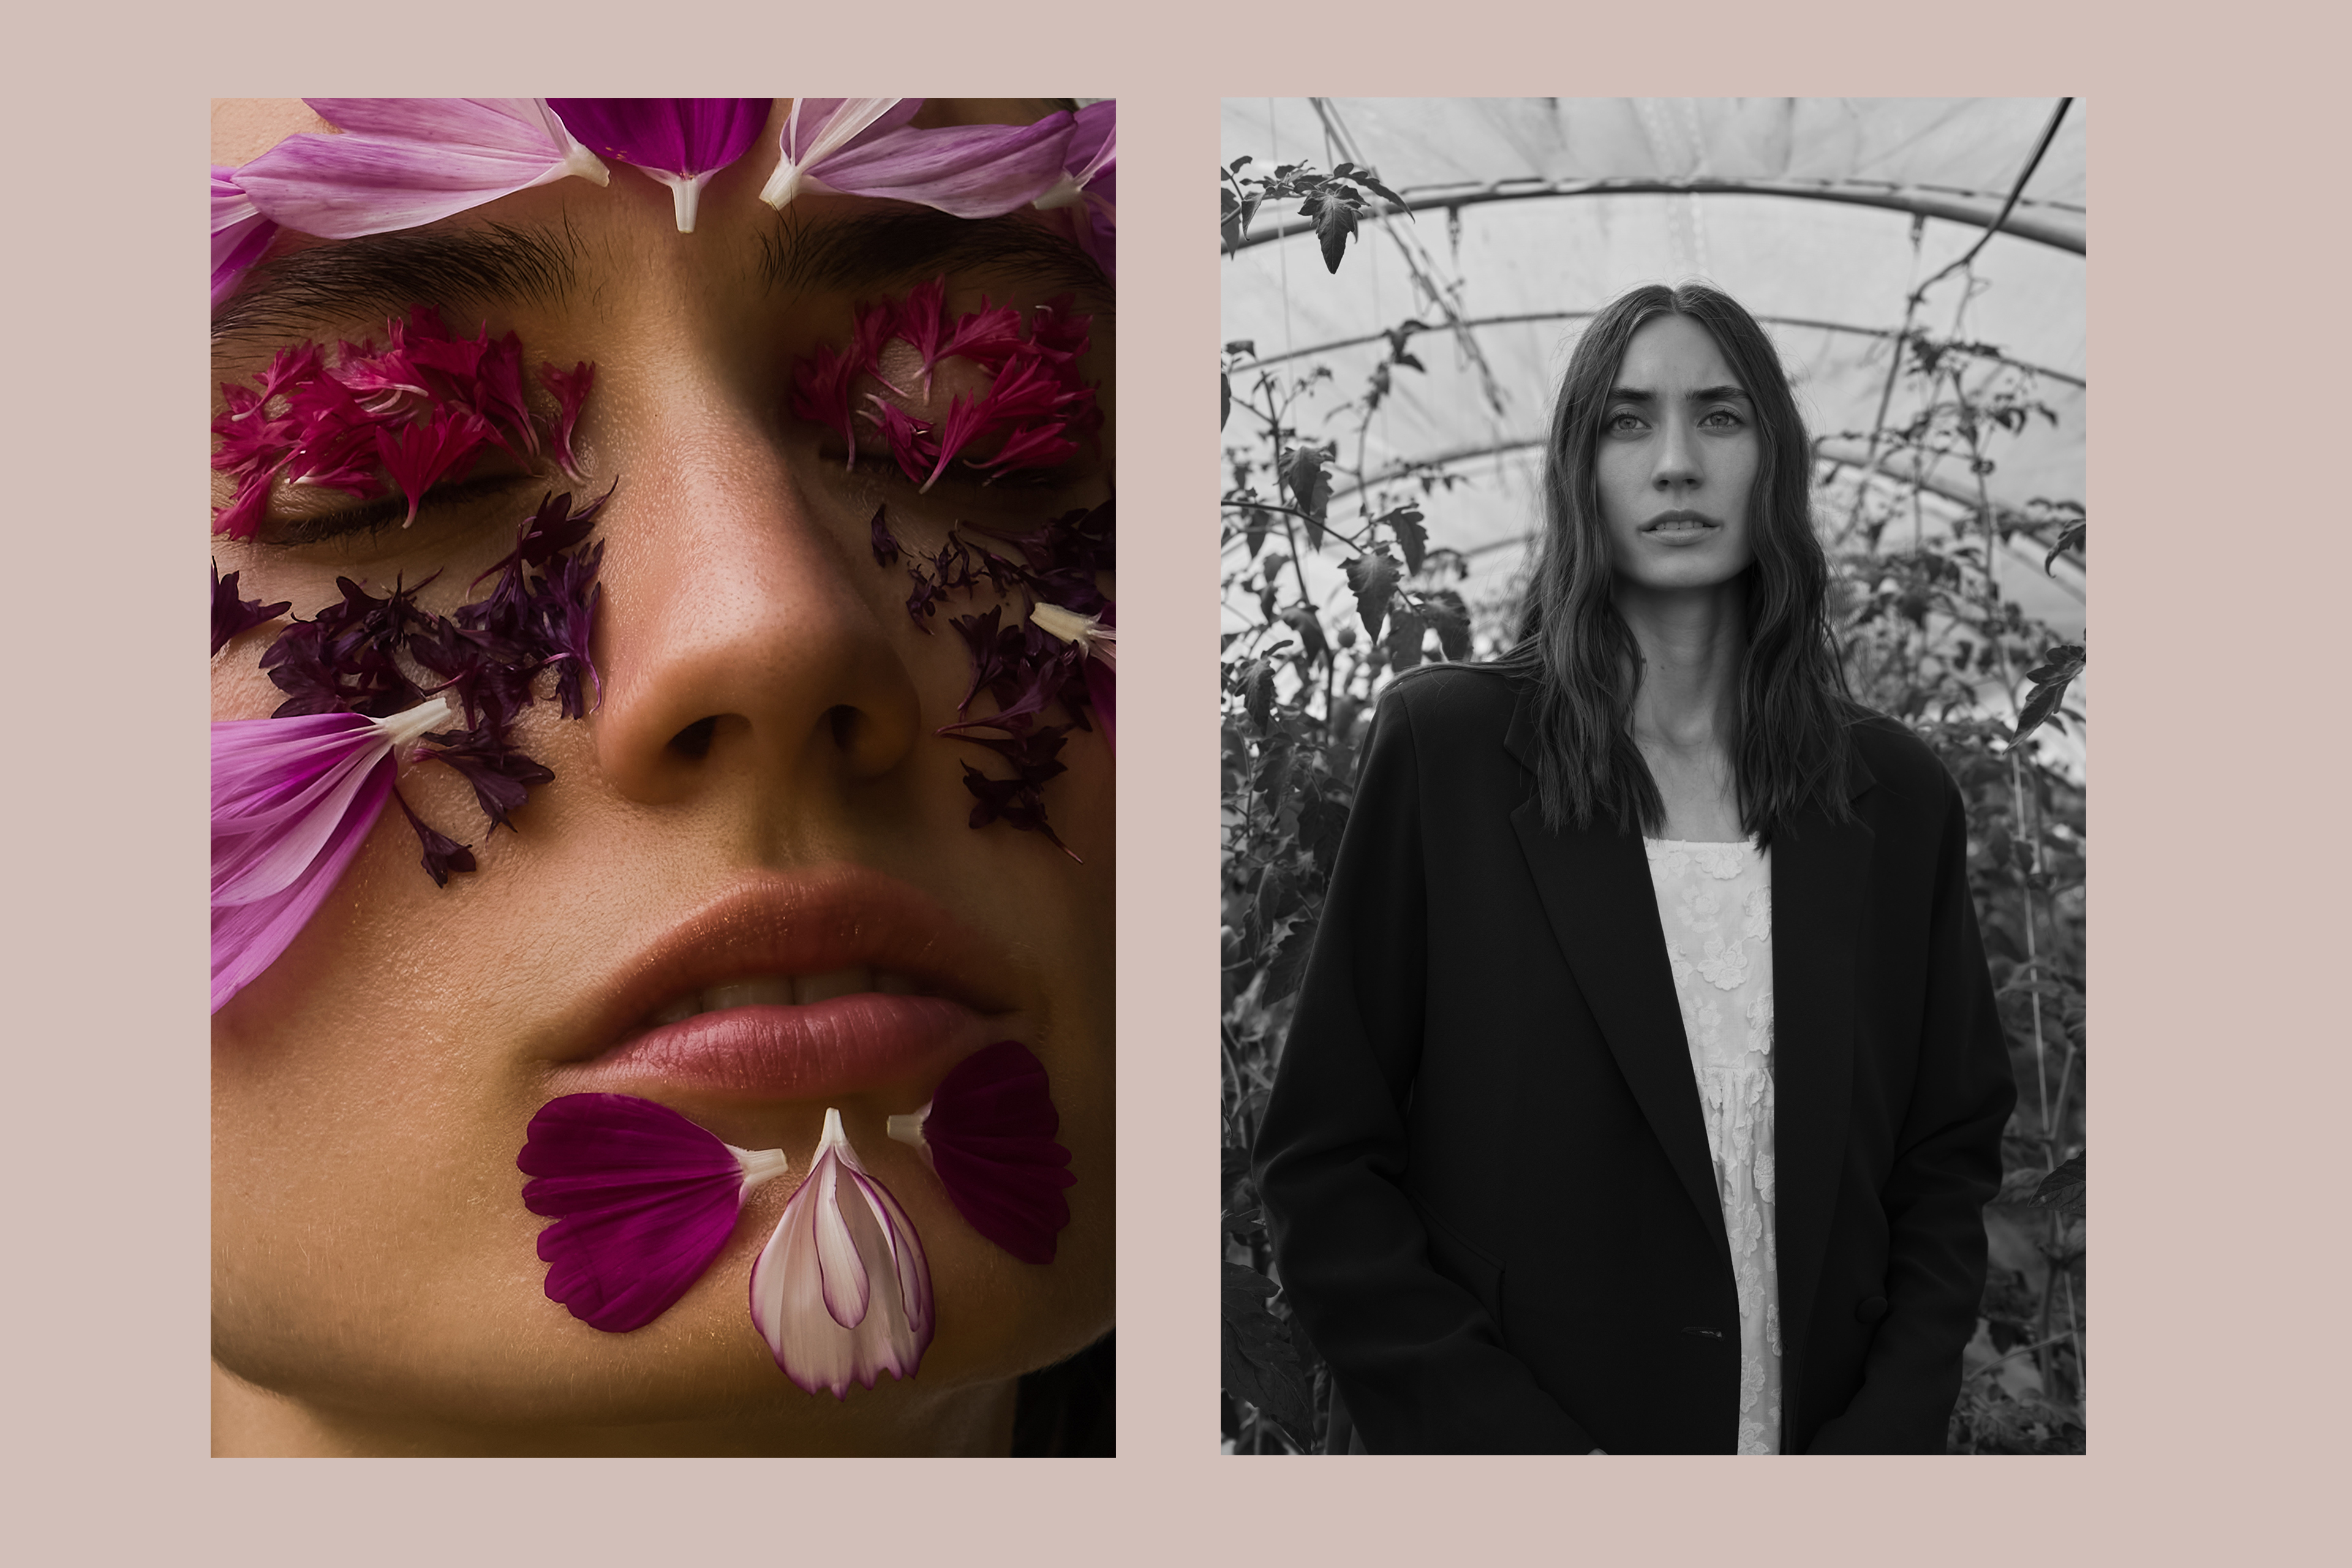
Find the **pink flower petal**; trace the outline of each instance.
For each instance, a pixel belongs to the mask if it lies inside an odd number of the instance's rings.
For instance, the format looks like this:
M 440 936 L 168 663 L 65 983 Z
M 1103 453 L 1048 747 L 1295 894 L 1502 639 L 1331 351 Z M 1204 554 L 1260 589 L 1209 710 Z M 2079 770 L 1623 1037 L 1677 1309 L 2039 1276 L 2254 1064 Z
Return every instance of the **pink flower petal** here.
M 548 100 L 568 129 L 596 153 L 630 163 L 672 188 L 677 232 L 693 232 L 699 193 L 710 178 L 746 153 L 765 125 L 772 99 L 560 99 Z
M 911 1221 L 887 1189 L 864 1170 L 845 1139 L 837 1110 L 829 1109 L 810 1172 L 793 1194 L 779 1223 L 754 1266 L 750 1283 L 751 1317 L 785 1374 L 807 1393 L 827 1388 L 841 1399 L 852 1381 L 871 1389 L 884 1370 L 899 1379 L 914 1375 L 935 1331 L 935 1312 L 927 1259 Z
M 526 1208 L 557 1221 L 539 1234 L 536 1251 L 549 1268 L 544 1292 L 590 1326 L 610 1332 L 630 1332 L 663 1314 L 706 1272 L 730 1236 L 745 1195 L 786 1168 L 782 1151 L 740 1151 L 656 1101 L 614 1094 L 580 1094 L 551 1100 L 534 1116 L 516 1165 L 532 1178 L 522 1190 Z
M 573 138 L 544 100 L 390 99 L 322 100 L 305 100 L 347 134 L 331 136 L 307 133 L 291 136 L 237 170 L 236 180 L 262 215 L 298 232 L 339 239 L 417 226 L 525 189 L 575 174 L 602 185 L 610 178 L 604 165 Z
M 805 175 L 809 185 L 844 194 L 916 202 L 966 218 L 993 217 L 1023 207 L 1051 189 L 1062 176 L 1073 119 L 1066 111 L 1056 111 L 1028 126 L 961 126 L 926 130 L 903 127 L 832 156 Z
M 1044 1067 L 1023 1044 L 1006 1039 L 984 1047 L 961 1062 L 943 1079 L 929 1105 L 913 1116 L 890 1118 L 889 1135 L 919 1148 L 958 1210 L 974 1229 L 1024 1263 L 1048 1264 L 1055 1258 L 1057 1233 L 1070 1222 L 1062 1190 L 1075 1184 L 1067 1150 L 1054 1140 L 1059 1123 Z
M 214 766 L 212 813 L 213 1011 L 216 1011 L 281 954 L 326 898 L 387 803 L 396 770 L 394 750 L 456 716 L 446 700 L 436 698 L 389 720 L 335 714 L 215 723 L 212 727 Z
M 263 258 L 279 227 L 261 214 L 236 181 L 233 170 L 216 166 L 211 169 L 211 235 L 212 251 L 211 305 L 216 307 L 234 290 L 244 271 Z
M 922 99 L 872 98 L 868 99 L 795 99 L 780 137 L 780 163 L 761 192 L 761 200 L 779 210 L 790 204 L 817 164 L 839 153 L 864 144 L 905 124 L 921 107 Z

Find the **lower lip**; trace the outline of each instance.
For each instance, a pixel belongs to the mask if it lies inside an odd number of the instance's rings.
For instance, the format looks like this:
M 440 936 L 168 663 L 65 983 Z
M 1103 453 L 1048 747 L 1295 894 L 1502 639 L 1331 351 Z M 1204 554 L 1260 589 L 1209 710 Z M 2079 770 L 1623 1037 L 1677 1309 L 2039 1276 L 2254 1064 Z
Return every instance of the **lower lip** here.
M 968 1053 L 1005 1032 L 1003 1026 L 958 1003 L 935 997 L 860 994 L 805 1005 L 751 1005 L 706 1013 L 649 1030 L 601 1057 L 556 1069 L 564 1092 L 619 1092 L 656 1099 L 659 1090 L 703 1091 L 746 1099 L 799 1101 L 846 1095 L 914 1079 L 942 1059 Z

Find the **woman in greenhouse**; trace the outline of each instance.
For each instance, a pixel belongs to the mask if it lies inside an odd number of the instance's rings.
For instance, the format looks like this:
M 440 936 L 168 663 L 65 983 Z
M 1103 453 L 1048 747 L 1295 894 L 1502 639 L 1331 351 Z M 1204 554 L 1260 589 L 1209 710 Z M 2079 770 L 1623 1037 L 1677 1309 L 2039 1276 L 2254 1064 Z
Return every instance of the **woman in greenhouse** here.
M 1546 527 L 1517 647 L 1492 666 L 1438 666 L 1398 679 L 1381 704 L 1256 1152 L 1284 1297 L 1332 1373 L 1360 1452 L 1941 1452 L 1987 1268 L 1981 1207 L 1996 1190 L 2013 1085 L 1965 876 L 1966 824 L 1957 786 L 1921 741 L 1851 700 L 1823 614 L 1829 571 L 1811 522 L 1809 442 L 1776 352 L 1751 315 L 1717 289 L 1642 287 L 1602 310 L 1577 345 L 1555 401 L 1545 470 Z
M 1107 1453 L 1114 1208 L 1111 108 L 997 100 L 405 100 L 247 103 L 215 118 L 213 596 L 213 1442 L 221 1455 Z

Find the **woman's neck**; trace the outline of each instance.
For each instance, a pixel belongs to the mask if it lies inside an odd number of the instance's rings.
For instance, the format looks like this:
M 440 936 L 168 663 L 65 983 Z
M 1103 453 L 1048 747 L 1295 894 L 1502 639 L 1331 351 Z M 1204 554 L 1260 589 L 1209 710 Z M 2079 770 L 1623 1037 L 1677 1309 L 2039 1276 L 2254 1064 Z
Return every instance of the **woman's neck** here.
M 212 1375 L 212 1451 L 215 1457 L 585 1456 L 1003 1455 L 1010 1451 L 1018 1382 L 970 1384 L 924 1396 L 912 1385 L 886 1380 L 874 1391 L 854 1390 L 845 1403 L 786 1388 L 773 1413 L 743 1411 L 707 1418 L 603 1426 L 523 1422 L 513 1424 L 457 1422 L 398 1414 L 352 1411 L 289 1397 L 240 1379 L 215 1363 Z
M 1657 784 L 1665 810 L 1664 837 L 1702 841 L 1727 841 L 1744 837 L 1735 782 L 1739 679 L 1747 646 L 1744 575 L 1709 588 L 1664 592 L 1619 581 L 1615 604 L 1643 658 L 1633 714 L 1633 737 Z

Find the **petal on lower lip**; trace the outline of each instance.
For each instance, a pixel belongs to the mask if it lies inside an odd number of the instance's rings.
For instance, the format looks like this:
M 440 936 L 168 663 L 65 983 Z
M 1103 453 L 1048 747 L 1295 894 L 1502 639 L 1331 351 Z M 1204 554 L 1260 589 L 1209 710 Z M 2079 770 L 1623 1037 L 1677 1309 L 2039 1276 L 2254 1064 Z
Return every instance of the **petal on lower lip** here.
M 782 1218 L 751 1271 L 751 1315 L 782 1372 L 810 1394 L 824 1388 L 843 1399 L 851 1382 L 872 1388 L 884 1370 L 899 1378 L 913 1376 L 934 1333 L 935 1314 L 927 1259 L 910 1218 L 882 1184 L 863 1169 L 845 1138 L 837 1110 L 829 1109 L 809 1175 L 792 1194 Z
M 1059 1122 L 1045 1068 L 1025 1047 L 1009 1039 L 988 1046 L 958 1064 L 941 1082 L 930 1105 L 915 1117 L 891 1117 L 890 1136 L 920 1148 L 955 1206 L 975 1230 L 1024 1263 L 1047 1264 L 1055 1257 L 1057 1233 L 1070 1222 L 1064 1189 L 1075 1184 L 1068 1151 L 1055 1141 Z
M 626 1095 L 593 1093 L 562 1097 L 544 1106 L 534 1118 L 516 1164 L 533 1179 L 522 1190 L 526 1208 L 556 1220 L 538 1237 L 538 1254 L 549 1266 L 544 1292 L 593 1328 L 621 1333 L 644 1326 L 672 1306 L 709 1268 L 731 1234 L 743 1195 L 787 1166 L 781 1151 L 738 1151 L 667 1107 Z

